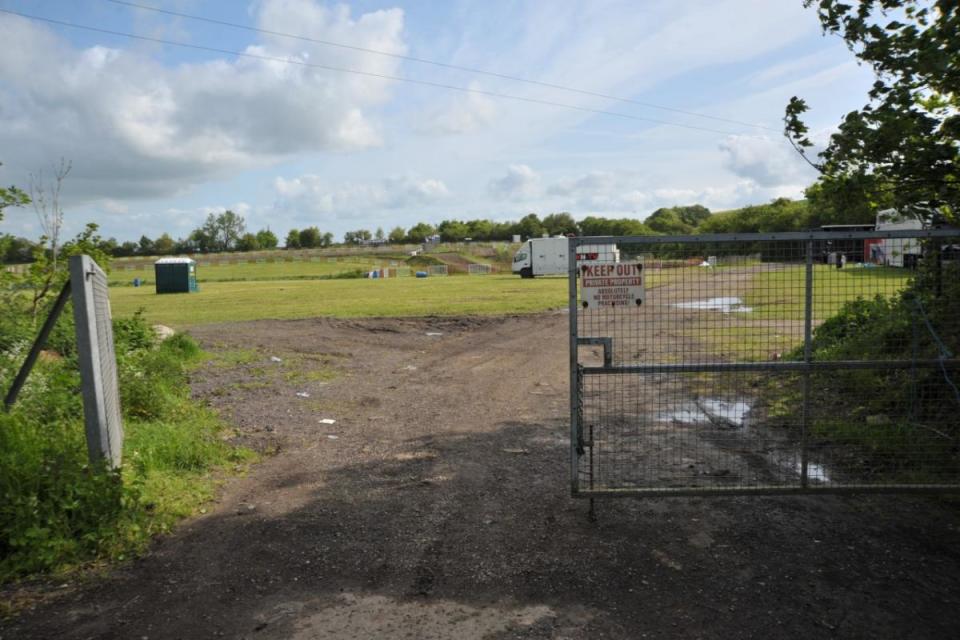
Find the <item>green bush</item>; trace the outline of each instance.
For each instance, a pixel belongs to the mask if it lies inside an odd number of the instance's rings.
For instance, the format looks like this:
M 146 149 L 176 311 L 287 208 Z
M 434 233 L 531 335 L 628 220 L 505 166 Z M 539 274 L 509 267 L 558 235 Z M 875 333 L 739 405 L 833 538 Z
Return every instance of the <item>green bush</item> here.
M 22 410 L 0 415 L 0 530 L 0 582 L 16 575 L 46 570 L 98 555 L 102 542 L 116 537 L 125 520 L 124 510 L 136 500 L 136 488 L 123 485 L 118 474 L 89 468 L 83 425 L 67 407 L 70 403 L 62 393 L 47 397 L 61 410 L 47 409 L 40 414 Z
M 175 355 L 185 362 L 194 361 L 202 355 L 201 349 L 191 337 L 182 333 L 177 333 L 169 338 L 163 343 L 163 347 L 167 352 Z
M 162 346 L 156 349 L 128 352 L 122 358 L 118 357 L 118 372 L 121 402 L 125 415 L 142 420 L 159 420 L 171 415 L 187 396 L 183 363 L 176 355 Z
M 89 466 L 77 369 L 69 334 L 64 333 L 56 349 L 68 357 L 39 361 L 11 414 L 0 414 L 0 583 L 38 572 L 60 571 L 98 559 L 118 559 L 141 550 L 155 534 L 168 531 L 178 518 L 188 515 L 213 494 L 212 469 L 249 459 L 250 453 L 228 445 L 221 437 L 222 425 L 214 414 L 190 400 L 186 367 L 202 353 L 192 338 L 180 333 L 158 345 L 152 330 L 139 315 L 113 323 L 125 433 L 123 468 L 115 472 Z M 5 391 L 27 348 L 21 343 L 13 349 L 0 350 L 0 383 Z
M 148 326 L 143 318 L 144 309 L 140 308 L 131 318 L 114 319 L 113 326 L 115 349 L 116 353 L 124 353 L 132 351 L 146 351 L 155 346 L 157 339 L 154 331 Z
M 338 280 L 341 279 L 358 279 L 365 278 L 367 274 L 367 271 L 360 269 L 356 269 L 338 273 L 323 277 L 322 279 Z
M 4 312 L 0 314 L 0 353 L 7 353 L 16 349 L 20 344 L 29 343 L 32 338 L 29 324 L 23 316 L 13 313 L 6 313 L 6 307 Z M 0 305 L 3 305 L 4 300 L 0 297 Z
M 812 443 L 852 445 L 858 453 L 846 461 L 847 470 L 859 475 L 884 474 L 892 480 L 907 478 L 922 482 L 929 471 L 960 470 L 960 457 L 955 443 L 960 435 L 955 415 L 960 409 L 960 400 L 946 375 L 956 376 L 956 371 L 922 367 L 914 369 L 819 370 L 809 375 L 819 409 L 812 425 Z M 852 300 L 813 331 L 812 360 L 822 362 L 845 360 L 930 360 L 944 355 L 941 345 L 955 355 L 960 347 L 960 272 L 957 265 L 948 263 L 937 277 L 932 277 L 927 263 L 903 292 L 894 296 Z M 768 406 L 777 408 L 776 418 L 786 424 L 800 424 L 800 402 L 782 401 L 802 384 L 800 375 L 769 385 L 765 393 Z M 786 356 L 793 361 L 803 359 L 803 346 L 799 346 Z
M 422 267 L 437 266 L 446 264 L 440 259 L 434 256 L 426 255 L 419 255 L 408 258 L 406 261 L 407 266 L 414 268 Z
M 844 304 L 838 312 L 815 329 L 812 344 L 813 356 L 818 360 L 863 359 L 868 358 L 872 359 L 902 355 L 904 345 L 909 345 L 912 338 L 913 324 L 917 320 L 915 310 L 907 306 L 901 296 L 890 298 L 878 295 L 871 299 L 858 298 Z M 794 359 L 803 359 L 803 346 L 794 350 L 789 356 Z

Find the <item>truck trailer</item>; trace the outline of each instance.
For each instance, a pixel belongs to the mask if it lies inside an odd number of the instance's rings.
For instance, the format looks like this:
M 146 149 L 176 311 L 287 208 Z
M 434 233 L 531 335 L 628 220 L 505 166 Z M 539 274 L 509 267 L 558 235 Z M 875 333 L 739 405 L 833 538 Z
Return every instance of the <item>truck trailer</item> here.
M 543 275 L 555 275 L 566 274 L 568 270 L 568 258 L 569 238 L 562 236 L 555 237 L 533 238 L 524 243 L 515 254 L 511 271 L 525 279 Z M 577 264 L 619 263 L 620 258 L 619 250 L 615 244 L 585 244 L 577 247 Z
M 887 239 L 874 239 L 865 241 L 865 247 L 866 259 L 876 264 L 897 267 L 915 267 L 922 252 L 921 244 L 918 238 L 889 238 Z M 919 219 L 899 214 L 894 208 L 878 212 L 876 227 L 876 231 L 923 230 L 923 224 Z

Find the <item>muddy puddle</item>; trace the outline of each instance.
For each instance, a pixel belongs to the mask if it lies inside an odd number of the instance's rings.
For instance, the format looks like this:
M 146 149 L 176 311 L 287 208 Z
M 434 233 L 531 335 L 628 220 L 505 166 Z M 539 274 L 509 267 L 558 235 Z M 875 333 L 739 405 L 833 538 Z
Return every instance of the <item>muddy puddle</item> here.
M 808 461 L 807 468 L 807 473 L 808 481 L 814 483 L 822 483 L 824 484 L 832 482 L 831 477 L 826 468 L 823 464 L 811 462 Z M 794 471 L 799 476 L 802 472 L 802 462 L 798 460 L 795 465 Z
M 741 401 L 727 401 L 719 399 L 698 399 L 662 413 L 658 420 L 686 424 L 712 424 L 737 428 L 746 426 L 751 409 L 751 404 Z
M 674 304 L 673 306 L 680 309 L 710 311 L 717 311 L 723 313 L 748 313 L 752 311 L 751 307 L 745 306 L 739 297 L 717 297 L 704 300 L 687 302 Z
M 715 441 L 723 449 L 755 452 L 769 470 L 782 479 L 800 478 L 802 470 L 800 446 L 789 442 L 784 434 L 775 432 L 765 427 L 761 412 L 754 412 L 755 401 L 751 399 L 696 398 L 679 404 L 659 413 L 656 417 L 657 422 L 704 428 L 701 435 Z M 836 481 L 832 473 L 822 461 L 808 459 L 807 470 L 808 481 L 815 484 L 828 484 Z

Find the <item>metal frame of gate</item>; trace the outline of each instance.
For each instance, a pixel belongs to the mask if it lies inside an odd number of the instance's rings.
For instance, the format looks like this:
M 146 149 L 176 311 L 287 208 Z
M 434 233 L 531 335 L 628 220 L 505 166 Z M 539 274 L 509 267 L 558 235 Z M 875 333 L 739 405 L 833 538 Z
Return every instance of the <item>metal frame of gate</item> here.
M 816 443 L 817 419 L 830 419 L 847 408 L 819 407 L 817 393 L 844 376 L 870 371 L 917 377 L 960 373 L 960 361 L 933 335 L 943 350 L 935 354 L 914 352 L 910 359 L 855 359 L 817 360 L 813 352 L 816 325 L 826 318 L 814 318 L 815 303 L 830 309 L 841 304 L 816 288 L 818 284 L 842 277 L 819 262 L 825 245 L 844 242 L 853 247 L 865 247 L 864 241 L 923 242 L 960 251 L 960 229 L 898 231 L 810 232 L 678 236 L 574 237 L 568 243 L 571 491 L 574 497 L 661 496 L 865 492 L 909 492 L 954 491 L 960 489 L 960 474 L 947 473 L 931 478 L 887 477 L 873 469 L 867 477 L 840 471 L 830 480 L 818 461 L 818 452 L 836 454 L 830 461 L 836 464 L 845 455 L 852 464 L 864 464 L 844 449 L 829 449 Z M 677 359 L 664 352 L 644 359 L 641 344 L 634 357 L 619 345 L 616 330 L 603 335 L 594 330 L 584 331 L 583 324 L 601 310 L 583 310 L 576 249 L 582 245 L 614 245 L 643 257 L 644 265 L 651 266 L 657 253 L 673 253 L 688 261 L 675 272 L 661 271 L 666 283 L 673 274 L 689 274 L 705 282 L 711 269 L 717 274 L 740 273 L 752 278 L 751 268 L 772 282 L 795 275 L 798 299 L 802 281 L 802 316 L 781 321 L 801 339 L 786 358 L 703 356 Z M 778 385 L 795 390 L 794 428 L 751 444 L 742 433 L 707 420 L 690 426 L 659 419 L 644 403 L 644 391 L 650 404 L 661 404 L 666 400 L 655 392 L 669 384 L 742 385 L 749 375 L 750 385 Z M 669 296 L 668 321 L 676 314 L 676 325 L 694 324 L 711 313 L 717 327 L 731 327 L 753 313 L 733 314 L 713 309 L 678 312 L 676 308 L 690 309 L 682 286 L 661 285 Z M 759 467 L 769 467 L 774 456 L 789 452 L 795 468 L 774 465 L 774 471 L 753 471 L 749 477 L 710 469 L 696 470 L 698 454 L 709 462 L 734 459 L 739 452 L 754 458 L 767 456 Z M 701 273 L 689 261 L 710 249 L 736 257 L 737 247 L 759 247 L 774 251 L 774 260 L 749 267 L 745 258 L 727 269 L 704 261 Z M 645 467 L 639 481 L 631 477 L 633 466 L 645 466 L 644 457 L 658 452 L 643 448 L 654 431 L 653 447 L 677 437 L 680 448 L 673 457 L 655 456 L 655 462 L 665 462 L 661 468 Z M 863 273 L 844 273 L 842 282 L 880 282 L 875 275 L 899 278 L 890 268 L 870 271 L 870 265 L 849 265 L 847 269 L 862 268 Z M 658 322 L 646 304 L 616 312 L 628 323 Z M 889 417 L 881 416 L 852 417 L 847 423 L 865 428 L 873 420 L 879 429 L 898 430 Z M 928 318 L 918 315 L 913 324 L 913 343 L 928 342 L 925 331 L 935 332 Z M 683 476 L 662 481 L 655 476 L 683 464 L 694 470 Z M 959 420 L 942 428 L 958 452 Z M 683 445 L 694 441 L 705 448 L 684 457 Z M 635 327 L 628 335 L 631 339 L 649 338 L 653 335 Z M 933 402 L 918 388 L 916 402 Z M 604 392 L 602 379 L 620 381 Z M 597 387 L 592 406 L 587 396 L 591 385 Z M 697 406 L 679 414 L 703 414 Z M 603 432 L 618 429 L 616 442 Z M 727 452 L 704 438 L 712 438 L 728 448 Z M 591 364 L 581 355 L 585 349 L 591 351 Z M 656 299 L 656 289 L 647 288 L 648 295 Z M 938 254 L 942 275 L 943 250 Z M 618 406 L 603 406 L 613 399 Z M 631 402 L 634 414 L 624 409 Z M 936 425 L 923 428 L 940 432 Z M 702 286 L 691 292 L 703 294 Z M 839 292 L 851 299 L 850 291 Z

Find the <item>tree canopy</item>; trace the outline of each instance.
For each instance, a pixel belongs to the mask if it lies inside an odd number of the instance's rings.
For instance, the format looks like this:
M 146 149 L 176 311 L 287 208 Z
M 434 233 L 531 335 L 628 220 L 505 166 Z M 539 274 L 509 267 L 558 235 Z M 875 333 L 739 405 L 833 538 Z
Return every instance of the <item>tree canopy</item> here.
M 273 249 L 277 247 L 278 243 L 278 238 L 270 229 L 264 229 L 256 232 L 256 240 L 257 244 L 260 249 Z
M 802 200 L 796 201 L 780 198 L 768 204 L 756 205 L 715 213 L 697 228 L 697 233 L 762 233 L 805 230 L 818 226 L 819 221 L 815 219 L 813 211 L 807 202 Z
M 468 226 L 464 222 L 457 220 L 445 220 L 438 225 L 437 230 L 440 235 L 442 240 L 448 242 L 459 242 L 470 236 Z
M 551 236 L 571 234 L 576 234 L 578 231 L 578 226 L 571 214 L 566 212 L 548 214 L 541 222 Z
M 359 230 L 347 231 L 344 235 L 344 244 L 356 244 L 371 240 L 373 236 L 369 230 L 365 229 L 357 229 Z
M 846 115 L 824 149 L 813 159 L 806 154 L 814 147 L 802 117 L 809 107 L 802 98 L 792 97 L 785 112 L 785 134 L 807 161 L 821 172 L 819 197 L 874 210 L 890 205 L 924 219 L 936 213 L 956 222 L 960 200 L 960 178 L 957 167 L 960 156 L 960 6 L 955 0 L 861 0 L 857 4 L 834 0 L 805 0 L 806 7 L 814 6 L 825 33 L 840 35 L 856 57 L 873 69 L 876 78 L 863 107 Z
M 704 221 L 710 217 L 710 210 L 700 204 L 690 206 L 681 206 L 658 209 L 643 222 L 654 231 L 665 234 L 678 235 L 690 234 Z
M 0 188 L 0 221 L 3 221 L 3 210 L 8 207 L 22 206 L 27 204 L 31 201 L 26 193 L 14 186 L 7 188 Z
M 192 232 L 190 239 L 195 243 L 198 250 L 202 252 L 220 252 L 233 250 L 245 232 L 245 223 L 243 217 L 230 210 L 217 215 L 210 213 L 202 226 Z

